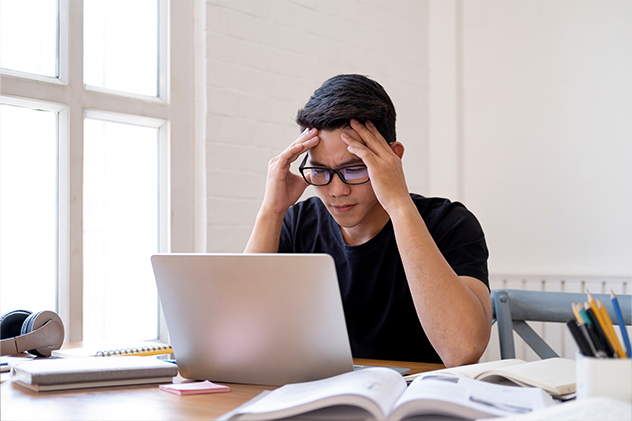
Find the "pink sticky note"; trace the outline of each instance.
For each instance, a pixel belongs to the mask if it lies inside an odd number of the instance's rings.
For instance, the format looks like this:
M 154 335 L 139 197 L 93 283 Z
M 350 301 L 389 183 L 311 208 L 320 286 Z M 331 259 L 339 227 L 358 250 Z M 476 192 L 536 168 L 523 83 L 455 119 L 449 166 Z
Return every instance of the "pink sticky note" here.
M 206 394 L 211 393 L 230 392 L 229 386 L 215 384 L 207 380 L 202 382 L 197 382 L 173 384 L 168 384 L 160 385 L 159 389 L 172 393 L 180 395 Z

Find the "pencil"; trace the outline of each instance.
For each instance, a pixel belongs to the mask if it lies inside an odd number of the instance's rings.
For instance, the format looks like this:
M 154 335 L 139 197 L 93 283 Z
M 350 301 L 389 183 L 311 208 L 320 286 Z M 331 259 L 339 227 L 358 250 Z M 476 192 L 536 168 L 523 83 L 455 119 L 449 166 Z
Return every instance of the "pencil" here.
M 591 293 L 587 289 L 587 295 L 589 300 L 589 304 L 595 316 L 597 322 L 601 328 L 605 337 L 614 353 L 619 354 L 617 346 L 618 339 L 616 337 L 612 337 L 613 330 L 611 334 L 611 332 L 608 328 L 608 322 L 604 319 L 603 312 L 599 308 Z
M 619 358 L 626 358 L 626 354 L 621 345 L 617 335 L 616 334 L 610 318 L 605 307 L 603 305 L 600 300 L 597 300 L 597 305 L 598 309 L 601 313 L 602 319 L 604 321 L 606 332 L 610 337 Z
M 611 301 L 613 305 L 614 310 L 619 326 L 622 338 L 625 345 L 628 358 L 632 358 L 632 348 L 623 317 L 619 304 L 618 300 L 614 292 L 611 289 Z
M 582 324 L 583 322 L 583 321 L 575 304 L 576 303 L 572 303 L 572 309 L 576 319 L 577 323 Z

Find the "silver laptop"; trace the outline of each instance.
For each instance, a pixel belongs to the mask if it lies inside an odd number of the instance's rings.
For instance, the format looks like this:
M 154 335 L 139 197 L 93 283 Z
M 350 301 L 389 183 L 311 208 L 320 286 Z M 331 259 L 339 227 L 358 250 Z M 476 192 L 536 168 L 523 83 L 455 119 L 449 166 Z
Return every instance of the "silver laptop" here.
M 185 378 L 223 382 L 275 385 L 315 380 L 354 370 L 334 261 L 331 256 L 324 254 L 158 254 L 151 257 L 158 290 L 180 374 Z

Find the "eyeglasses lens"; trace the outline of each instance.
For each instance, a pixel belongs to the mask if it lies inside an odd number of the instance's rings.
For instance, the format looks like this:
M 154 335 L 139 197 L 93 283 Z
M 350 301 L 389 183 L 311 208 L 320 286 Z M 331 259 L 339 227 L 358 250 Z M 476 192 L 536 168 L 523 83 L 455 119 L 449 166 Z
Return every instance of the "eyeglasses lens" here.
M 366 167 L 350 167 L 343 169 L 342 174 L 344 178 L 348 183 L 353 184 L 362 183 L 368 180 L 368 171 Z
M 337 173 L 346 184 L 363 184 L 369 180 L 369 176 L 367 168 L 363 166 L 359 166 L 357 167 L 348 167 L 337 170 L 314 168 L 306 168 L 302 170 L 304 178 L 311 184 L 321 186 L 329 184 L 334 173 Z
M 316 185 L 321 185 L 328 184 L 331 178 L 331 174 L 327 171 L 323 169 L 311 169 L 307 171 L 308 177 L 309 182 Z

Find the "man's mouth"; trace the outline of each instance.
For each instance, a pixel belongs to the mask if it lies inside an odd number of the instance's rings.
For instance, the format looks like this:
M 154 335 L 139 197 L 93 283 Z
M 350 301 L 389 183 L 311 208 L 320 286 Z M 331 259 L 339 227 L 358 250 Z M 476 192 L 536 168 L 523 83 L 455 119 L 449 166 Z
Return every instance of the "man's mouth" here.
M 354 204 L 349 204 L 345 205 L 332 205 L 335 211 L 342 213 L 348 212 L 352 210 L 356 205 Z

